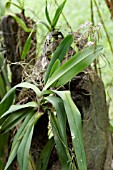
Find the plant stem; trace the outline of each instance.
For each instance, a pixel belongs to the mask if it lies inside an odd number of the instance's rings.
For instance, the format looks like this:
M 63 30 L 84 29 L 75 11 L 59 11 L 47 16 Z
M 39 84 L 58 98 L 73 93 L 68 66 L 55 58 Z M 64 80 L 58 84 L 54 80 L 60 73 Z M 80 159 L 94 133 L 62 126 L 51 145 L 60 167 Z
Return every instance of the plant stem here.
M 93 4 L 92 0 L 90 0 L 91 13 L 91 21 L 94 27 L 94 15 L 93 8 Z

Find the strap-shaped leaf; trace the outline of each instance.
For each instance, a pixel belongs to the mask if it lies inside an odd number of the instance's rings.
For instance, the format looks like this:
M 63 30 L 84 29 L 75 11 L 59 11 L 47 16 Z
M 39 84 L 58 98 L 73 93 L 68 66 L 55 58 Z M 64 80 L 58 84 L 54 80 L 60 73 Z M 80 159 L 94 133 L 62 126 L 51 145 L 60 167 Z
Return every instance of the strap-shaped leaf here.
M 5 95 L 0 103 L 0 116 L 4 114 L 9 108 L 12 104 L 14 99 L 15 89 L 20 87 L 21 88 L 28 88 L 29 90 L 29 88 L 33 90 L 39 98 L 40 94 L 41 96 L 41 90 L 40 92 L 39 88 L 32 84 L 30 83 L 24 82 L 22 83 L 21 83 L 15 86 L 6 93 L 8 94 Z
M 22 139 L 17 152 L 17 159 L 21 170 L 28 170 L 29 156 L 29 152 L 32 138 L 34 126 L 37 121 L 43 114 L 44 113 L 40 112 L 37 114 L 37 113 L 33 115 L 33 116 L 27 125 L 27 128 L 25 133 L 24 134 L 23 139 Z
M 15 146 L 11 152 L 9 156 L 9 158 L 4 170 L 7 170 L 10 165 L 16 156 L 18 147 L 19 147 L 20 141 L 18 141 Z
M 55 142 L 56 143 L 56 147 L 60 162 L 61 162 L 62 170 L 69 170 L 73 169 L 72 167 L 74 166 L 74 170 L 76 170 L 76 168 L 73 163 L 72 162 L 72 157 L 71 159 L 70 155 L 68 155 L 66 150 L 68 149 L 65 145 L 63 140 L 62 139 L 61 133 L 62 134 L 59 124 L 57 117 L 52 113 L 51 112 L 50 121 L 52 128 L 53 133 Z
M 9 0 L 6 4 L 5 7 L 6 10 L 9 11 L 11 6 L 11 4 L 15 6 L 21 10 L 24 9 L 20 6 L 22 5 L 20 3 L 19 5 Z M 19 1 L 18 2 L 19 4 Z
M 50 76 L 51 77 L 54 72 L 60 67 L 60 63 L 61 64 L 59 59 L 57 59 L 51 69 Z M 55 87 L 57 82 L 55 82 L 51 85 L 54 87 Z
M 9 95 L 5 98 L 5 96 L 8 94 L 5 95 L 1 102 L 0 103 L 0 117 L 2 115 L 9 109 L 13 102 L 15 93 L 15 90 L 13 90 L 11 94 L 10 92 Z M 4 101 L 4 97 L 5 99 Z
M 0 67 L 1 73 L 0 74 L 5 84 L 6 91 L 7 89 L 8 91 L 11 87 L 8 77 L 8 75 L 7 71 L 8 73 L 7 68 L 6 61 L 2 55 L 0 53 Z M 0 82 L 0 84 L 1 84 L 1 83 Z M 1 89 L 1 91 L 2 91 L 2 90 Z
M 46 144 L 41 152 L 39 159 L 37 163 L 37 165 L 36 170 L 47 170 L 48 165 L 51 153 L 55 144 L 54 142 L 54 138 L 52 136 L 52 138 L 48 140 L 47 144 Z
M 23 138 L 19 146 L 17 153 L 17 158 L 19 165 L 20 169 L 23 170 L 28 170 L 29 156 L 29 151 L 31 143 L 33 133 L 34 125 L 31 124 L 26 131 L 26 133 L 25 133 Z
M 44 114 L 42 112 L 37 114 L 37 112 L 35 115 L 35 111 L 32 110 L 28 115 L 24 121 L 20 128 L 17 132 L 15 136 L 13 141 L 11 150 L 8 161 L 6 165 L 5 170 L 7 170 L 7 169 L 10 165 L 17 154 L 18 161 L 21 169 L 21 170 L 25 170 L 25 169 L 27 170 L 28 164 L 28 159 L 29 155 L 28 155 L 30 147 L 33 131 L 33 128 L 38 119 Z
M 60 63 L 61 64 L 59 59 L 57 59 L 51 69 L 50 76 L 51 77 L 54 72 L 60 67 Z
M 33 32 L 32 30 L 28 37 L 25 44 L 22 52 L 21 59 L 25 59 L 26 56 L 29 51 L 29 50 L 31 46 L 31 37 Z
M 55 14 L 54 19 L 53 17 L 52 25 L 51 23 L 52 28 L 55 28 L 56 25 L 60 16 L 60 14 L 61 14 L 65 4 L 67 0 L 64 0 L 62 4 L 60 5 L 59 6 L 56 11 Z
M 10 10 L 9 15 L 11 16 L 15 19 L 18 24 L 22 27 L 25 32 L 31 32 L 32 30 L 32 29 L 27 27 L 24 21 L 18 17 L 18 16 L 13 13 L 12 14 Z
M 30 112 L 24 121 L 20 128 L 17 132 L 14 138 L 12 145 L 10 154 L 6 165 L 4 170 L 8 170 L 7 169 L 10 165 L 16 156 L 18 148 L 25 133 L 28 125 L 29 125 L 29 123 L 33 116 L 35 112 L 33 111 L 31 112 Z
M 63 153 L 64 151 L 66 155 L 69 163 L 67 164 L 69 165 L 65 165 L 66 167 L 64 168 L 68 167 L 69 168 L 74 167 L 74 170 L 76 169 L 75 165 L 73 163 L 72 159 L 70 155 L 70 152 L 68 146 L 66 132 L 66 114 L 63 102 L 61 98 L 54 96 L 49 96 L 44 99 L 48 100 L 53 105 L 55 109 L 57 114 L 58 121 L 57 123 L 57 118 L 53 119 L 55 123 L 55 120 L 56 119 L 57 124 L 56 129 L 58 126 L 59 132 L 58 130 L 58 134 L 56 134 L 56 135 L 58 139 L 56 140 L 55 141 L 56 145 L 60 145 L 59 144 L 61 141 L 61 145 L 63 148 L 61 149 L 64 149 Z M 64 167 L 64 160 L 62 160 L 62 156 L 60 159 Z M 60 154 L 60 150 L 59 152 L 58 150 L 59 154 Z M 58 143 L 58 144 L 56 143 L 57 141 Z M 63 147 L 62 145 L 63 143 Z M 59 148 L 57 149 L 59 150 Z M 60 155 L 58 156 L 60 157 Z
M 0 99 L 2 99 L 6 93 L 6 87 L 4 79 L 2 73 L 4 63 L 4 59 L 2 55 L 0 55 Z
M 10 84 L 8 78 L 7 71 L 6 62 L 5 64 L 4 59 L 2 55 L 0 55 L 0 99 L 2 99 L 5 95 L 8 89 L 10 89 Z M 11 94 L 9 99 L 5 100 L 7 101 L 2 103 L 2 105 L 0 101 L 0 117 L 8 108 L 9 110 L 9 108 L 11 105 L 13 101 L 14 97 L 14 94 L 15 93 Z
M 9 133 L 4 133 L 6 134 L 0 134 L 0 170 L 4 170 L 4 159 L 2 159 L 6 157 L 6 149 L 10 146 L 7 144 L 9 144 L 8 140 L 9 142 Z
M 71 97 L 70 91 L 54 91 L 55 93 L 61 97 L 64 103 L 65 110 L 67 115 L 68 120 L 71 133 L 73 146 L 75 154 L 76 154 L 76 157 L 79 170 L 87 170 L 86 161 L 85 153 L 84 148 L 82 137 L 82 125 L 81 116 L 79 111 L 73 101 Z
M 0 99 L 2 99 L 6 93 L 6 88 L 4 80 L 2 74 L 0 72 Z
M 52 75 L 48 80 L 43 90 L 45 90 L 49 87 L 56 81 L 58 81 L 56 85 L 57 87 L 65 84 L 69 81 L 79 73 L 91 64 L 96 57 L 100 54 L 103 49 L 103 47 L 99 45 L 95 47 L 94 46 L 86 48 L 87 49 L 83 49 L 85 50 L 76 54 L 65 63 L 59 68 Z
M 37 103 L 32 101 L 33 102 L 29 102 L 25 104 L 20 105 L 16 104 L 18 105 L 11 105 L 11 106 L 8 111 L 5 112 L 1 117 L 1 118 L 13 112 L 15 112 L 22 109 L 27 108 L 32 108 L 30 107 L 35 108 L 39 107 L 38 106 Z
M 9 11 L 11 5 L 11 1 L 9 0 L 5 5 L 6 12 L 7 11 Z
M 51 21 L 48 10 L 47 5 L 47 0 L 46 0 L 46 4 L 45 11 L 46 18 L 48 22 L 50 25 L 51 27 Z
M 47 100 L 51 103 L 52 103 L 52 104 L 56 111 L 58 119 L 59 124 L 61 131 L 61 135 L 63 139 L 62 139 L 64 143 L 66 146 L 67 148 L 67 144 L 66 129 L 66 115 L 62 99 L 58 97 L 54 96 L 49 96 L 44 98 Z
M 20 110 L 15 112 L 8 117 L 3 123 L 0 128 L 0 132 L 4 133 L 3 132 L 5 133 L 13 128 L 21 121 L 30 113 L 32 109 L 27 108 L 27 109 Z
M 61 62 L 63 60 L 71 45 L 73 41 L 73 36 L 71 35 L 67 35 L 62 41 L 55 51 L 49 64 L 47 68 L 46 75 L 45 74 L 45 78 L 44 82 L 45 80 L 45 84 L 50 76 L 51 69 L 54 64 L 58 58 L 60 61 Z

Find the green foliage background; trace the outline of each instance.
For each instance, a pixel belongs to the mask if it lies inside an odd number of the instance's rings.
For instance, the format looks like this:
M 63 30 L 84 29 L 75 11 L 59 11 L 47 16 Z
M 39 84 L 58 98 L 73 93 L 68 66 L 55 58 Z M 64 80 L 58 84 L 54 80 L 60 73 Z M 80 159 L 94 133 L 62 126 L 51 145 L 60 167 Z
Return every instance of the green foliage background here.
M 108 104 L 110 104 L 110 119 L 113 119 L 113 110 L 112 106 L 113 100 L 113 55 L 111 52 L 107 39 L 104 29 L 102 27 L 101 32 L 102 36 L 99 43 L 103 45 L 105 50 L 104 51 L 105 57 L 100 57 L 100 61 L 101 65 L 100 66 L 102 74 L 102 78 L 104 82 L 106 90 Z M 80 24 L 82 24 L 86 21 L 91 21 L 91 15 L 90 0 L 78 0 L 80 1 L 74 0 L 67 0 L 66 4 L 63 10 L 63 12 L 67 20 L 71 26 L 73 31 L 76 31 Z M 38 22 L 39 20 L 46 21 L 45 14 L 44 15 L 45 9 L 45 5 L 46 1 L 45 0 L 12 0 L 12 1 L 17 3 L 19 1 L 21 2 L 24 1 L 25 10 L 27 15 L 32 17 L 33 18 Z M 110 17 L 110 13 L 105 3 L 105 1 L 97 0 L 99 7 L 103 20 L 108 32 L 108 33 L 112 43 L 113 41 L 113 22 Z M 64 16 L 61 16 L 59 21 L 57 27 L 58 28 L 65 34 L 67 31 L 70 32 L 70 30 L 66 23 L 66 22 L 63 17 Z M 42 37 L 46 36 L 47 30 L 43 25 L 38 26 L 38 27 L 42 28 L 38 30 L 38 39 L 38 43 L 42 43 Z M 50 9 L 50 16 L 52 17 L 54 12 L 57 7 L 55 3 L 55 0 L 48 0 L 48 9 Z M 94 18 L 95 24 L 100 23 L 100 19 L 98 15 L 96 8 L 94 4 Z M 13 12 L 17 12 L 17 8 L 13 6 L 12 7 Z M 57 0 L 58 4 L 60 4 L 62 0 Z M 3 4 L 8 1 L 4 0 L 2 0 Z

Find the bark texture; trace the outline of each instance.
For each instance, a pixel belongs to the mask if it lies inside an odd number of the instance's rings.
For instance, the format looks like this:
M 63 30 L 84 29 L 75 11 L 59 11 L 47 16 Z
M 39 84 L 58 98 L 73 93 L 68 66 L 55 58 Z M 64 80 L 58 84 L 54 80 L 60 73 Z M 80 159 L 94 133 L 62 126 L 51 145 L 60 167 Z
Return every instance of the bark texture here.
M 22 71 L 24 67 L 20 62 L 21 61 L 21 57 L 24 46 L 28 37 L 30 33 L 29 32 L 25 32 L 19 25 L 15 20 L 14 18 L 9 15 L 2 17 L 1 26 L 3 32 L 4 42 L 5 51 L 6 50 L 3 57 L 7 58 L 8 62 L 10 62 L 11 66 L 12 76 L 12 86 L 13 86 L 21 82 L 22 78 Z M 30 64 L 30 65 L 35 63 L 36 51 L 36 32 L 34 31 L 31 37 L 31 46 L 29 51 L 27 54 L 26 59 L 22 62 L 26 62 Z M 29 18 L 24 16 L 24 12 L 21 13 L 16 15 L 20 18 L 20 19 L 24 21 L 27 27 L 33 29 L 34 23 L 34 21 Z
M 103 83 L 101 80 L 93 70 L 89 67 L 85 70 L 85 71 L 81 73 L 71 81 L 70 87 L 72 94 L 73 99 L 80 111 L 82 115 L 83 125 L 83 137 L 86 155 L 87 161 L 87 166 L 88 170 L 111 170 L 112 155 L 112 151 L 111 138 L 109 131 L 108 110 L 107 108 L 105 92 Z

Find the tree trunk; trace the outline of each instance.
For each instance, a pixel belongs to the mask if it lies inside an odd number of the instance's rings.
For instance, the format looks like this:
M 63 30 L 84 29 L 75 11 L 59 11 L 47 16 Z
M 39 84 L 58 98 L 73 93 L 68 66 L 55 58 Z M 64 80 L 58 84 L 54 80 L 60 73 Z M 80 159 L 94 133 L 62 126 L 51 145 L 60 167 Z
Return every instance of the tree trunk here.
M 111 170 L 112 154 L 112 150 L 113 150 L 111 142 L 111 137 L 109 131 L 108 108 L 107 110 L 107 108 L 105 92 L 103 83 L 101 80 L 93 70 L 89 67 L 85 70 L 85 71 L 81 73 L 71 81 L 70 87 L 72 94 L 73 99 L 76 104 L 82 115 L 83 125 L 83 138 L 86 155 L 87 162 L 87 166 L 88 170 Z

